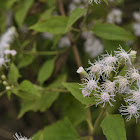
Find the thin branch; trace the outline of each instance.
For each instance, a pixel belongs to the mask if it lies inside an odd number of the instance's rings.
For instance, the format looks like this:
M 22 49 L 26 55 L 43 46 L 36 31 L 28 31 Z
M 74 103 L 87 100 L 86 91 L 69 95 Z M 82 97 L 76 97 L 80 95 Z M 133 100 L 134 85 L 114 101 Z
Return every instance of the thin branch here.
M 72 48 L 75 56 L 76 62 L 78 67 L 82 66 L 82 63 L 80 58 L 79 53 L 77 49 L 77 47 L 74 39 L 70 31 L 69 33 L 67 33 L 68 36 L 72 44 Z M 92 131 L 93 133 L 92 120 L 90 108 L 86 109 L 88 110 L 88 118 L 89 132 L 89 136 L 91 134 L 90 140 L 94 139 L 93 138 Z M 60 11 L 61 15 L 65 16 L 66 15 L 65 12 L 63 5 L 62 0 L 58 0 L 59 6 Z

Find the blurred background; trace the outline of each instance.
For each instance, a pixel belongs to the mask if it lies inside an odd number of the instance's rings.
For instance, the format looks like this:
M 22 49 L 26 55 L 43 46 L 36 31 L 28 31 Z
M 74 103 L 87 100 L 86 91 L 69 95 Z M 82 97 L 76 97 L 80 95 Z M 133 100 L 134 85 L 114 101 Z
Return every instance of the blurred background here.
M 17 83 L 21 83 L 25 79 L 31 81 L 32 83 L 46 87 L 58 78 L 63 81 L 74 82 L 80 83 L 80 78 L 76 71 L 78 67 L 77 66 L 72 48 L 72 44 L 67 34 L 61 34 L 55 35 L 48 32 L 39 32 L 30 29 L 30 27 L 40 21 L 46 20 L 50 13 L 51 16 L 61 15 L 57 0 L 0 0 L 0 31 L 1 37 L 9 27 L 15 26 L 17 34 L 16 32 L 15 38 L 9 47 L 17 51 L 17 55 L 9 59 L 15 64 L 20 73 L 20 76 Z M 102 1 L 101 4 L 96 4 L 90 5 L 89 13 L 86 20 L 85 27 L 82 27 L 82 21 L 85 15 L 78 20 L 73 26 L 73 30 L 71 32 L 74 37 L 77 37 L 75 42 L 84 68 L 89 66 L 88 62 L 89 58 L 93 62 L 94 59 L 98 59 L 98 56 L 104 53 L 106 49 L 110 53 L 118 48 L 119 44 L 128 52 L 131 48 L 137 51 L 137 57 L 134 64 L 136 68 L 140 70 L 140 0 L 108 0 L 108 5 Z M 70 94 L 63 92 L 54 99 L 49 107 L 45 107 L 45 109 L 32 109 L 33 108 L 30 103 L 34 104 L 37 102 L 28 102 L 29 107 L 28 109 L 23 105 L 25 101 L 21 97 L 8 91 L 4 94 L 0 94 L 0 140 L 14 140 L 13 136 L 16 132 L 20 132 L 23 135 L 30 137 L 40 130 L 44 127 L 64 118 L 64 116 L 68 116 L 78 132 L 82 136 L 86 136 L 88 128 L 88 124 L 85 120 L 86 115 L 83 111 L 83 107 L 79 101 L 78 101 Z M 87 29 L 91 28 L 97 21 L 114 24 L 123 28 L 135 36 L 135 40 L 124 41 L 112 40 L 107 40 L 95 35 L 95 34 Z M 140 121 L 138 121 L 136 125 L 135 118 L 130 121 L 125 123 L 128 140 L 140 140 Z M 88 8 L 88 0 L 63 0 L 64 8 L 66 15 L 68 17 L 75 8 Z M 52 71 L 46 81 L 45 79 L 41 85 L 38 79 L 38 74 L 42 65 L 47 61 L 50 63 L 49 67 L 52 67 Z M 104 140 L 106 139 L 100 127 L 96 132 L 95 140 Z M 93 123 L 100 112 L 100 109 L 94 106 L 90 107 L 92 111 Z M 114 108 L 109 108 L 108 112 L 117 114 L 120 103 L 119 101 L 115 103 Z M 1 74 L 8 75 L 10 67 L 6 68 L 1 68 Z M 5 90 L 5 86 L 1 84 L 1 92 Z M 79 112 L 75 111 L 78 107 Z

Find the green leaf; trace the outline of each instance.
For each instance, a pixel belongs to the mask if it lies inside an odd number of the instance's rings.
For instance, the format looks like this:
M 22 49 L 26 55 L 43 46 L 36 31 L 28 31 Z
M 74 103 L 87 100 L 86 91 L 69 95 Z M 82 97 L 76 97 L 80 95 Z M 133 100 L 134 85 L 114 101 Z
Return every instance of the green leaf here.
M 67 27 L 68 28 L 69 28 L 82 16 L 87 10 L 88 9 L 75 8 L 72 12 L 68 20 Z
M 107 115 L 109 116 L 105 117 L 106 118 L 102 121 L 101 126 L 103 130 L 103 132 L 107 138 L 107 140 L 126 140 L 126 134 L 124 122 L 123 118 L 119 115 Z
M 51 60 L 47 60 L 40 69 L 39 72 L 38 77 L 38 81 L 42 84 L 50 77 L 53 71 L 54 67 L 55 59 L 49 59 Z
M 18 68 L 22 68 L 28 66 L 29 65 L 34 61 L 35 57 L 36 56 L 30 55 L 24 55 L 24 56 L 20 58 L 18 65 Z
M 104 49 L 109 53 L 113 52 L 112 53 L 113 55 L 114 53 L 115 52 L 111 50 L 113 50 L 117 51 L 117 50 L 120 44 L 125 51 L 131 50 L 130 49 L 130 47 L 126 46 L 124 42 L 122 41 L 111 40 L 107 40 L 103 39 Z
M 108 6 L 108 0 L 104 0 L 104 1 Z
M 54 9 L 54 7 L 53 7 L 49 9 L 48 9 L 43 13 L 41 15 L 40 20 L 45 20 L 50 17 L 51 17 L 51 15 Z
M 104 23 L 106 24 L 104 24 L 99 23 L 95 24 L 92 30 L 94 33 L 95 34 L 100 37 L 104 39 L 111 40 L 116 40 L 125 41 L 134 40 L 135 38 L 131 33 L 120 27 L 113 24 Z
M 32 29 L 33 29 L 40 32 L 48 32 L 52 34 L 62 34 L 67 32 L 66 28 L 67 26 L 68 18 L 64 16 L 53 16 L 51 17 L 50 17 L 43 21 L 40 21 L 34 25 L 29 28 Z
M 24 0 L 21 2 L 19 2 L 16 8 L 15 13 L 15 18 L 19 26 L 20 27 L 21 27 L 24 20 L 29 10 L 29 9 L 33 3 L 34 0 Z
M 58 112 L 58 110 L 61 116 L 62 114 L 62 117 L 68 116 L 73 125 L 76 126 L 82 122 L 82 121 L 87 120 L 88 116 L 87 109 L 85 109 L 85 105 L 82 104 L 77 100 L 70 94 L 62 94 L 59 98 L 59 100 L 55 103 L 55 107 L 54 107 L 56 111 L 54 112 Z
M 40 131 L 36 134 L 33 136 L 34 140 L 76 140 L 80 139 L 80 138 L 76 131 L 72 125 L 68 118 L 64 118 L 66 119 L 57 122 L 51 125 L 44 128 L 44 130 Z
M 52 90 L 55 88 L 56 88 L 56 89 L 60 87 L 61 85 L 62 87 L 61 82 L 67 81 L 66 80 L 66 75 L 60 75 L 53 83 L 48 86 L 49 89 L 50 87 L 50 90 L 44 89 L 42 87 L 36 86 L 37 89 L 40 90 L 41 93 L 41 97 L 39 98 L 34 99 L 30 100 L 24 100 L 24 101 L 21 108 L 20 112 L 18 116 L 19 118 L 21 117 L 27 112 L 31 110 L 35 111 L 35 112 L 39 110 L 43 112 L 47 110 L 45 109 L 48 109 L 58 97 L 59 96 L 59 92 L 55 91 Z
M 34 61 L 35 57 L 34 55 L 26 54 L 22 54 L 24 55 L 20 55 L 19 58 L 18 68 L 22 68 L 28 66 L 29 65 Z M 25 41 L 22 45 L 22 49 L 23 49 L 29 44 L 29 40 Z M 34 53 L 36 52 L 36 43 L 34 43 L 33 46 L 32 50 L 30 51 Z
M 83 104 L 87 105 L 91 104 L 92 105 L 96 104 L 95 99 L 95 97 L 94 96 L 89 98 L 90 97 L 83 97 L 82 92 L 81 88 L 80 90 L 81 86 L 79 85 L 77 84 L 79 83 L 63 83 L 64 86 L 70 91 L 73 96 Z
M 40 97 L 41 96 L 37 87 L 35 86 L 37 85 L 32 84 L 30 81 L 26 80 L 24 80 L 21 84 L 20 82 L 19 89 L 20 90 L 26 92 L 29 94 L 32 94 L 30 95 Z
M 39 110 L 42 112 L 46 111 L 46 109 L 48 109 L 58 97 L 59 95 L 59 93 L 57 92 L 49 92 L 47 91 L 45 92 L 46 91 L 42 92 L 42 94 L 41 98 L 39 98 L 34 100 L 28 101 L 30 100 L 24 100 L 24 102 L 21 109 L 19 114 L 18 117 L 18 118 L 22 117 L 25 113 L 31 110 L 33 110 L 35 112 Z
M 8 80 L 10 84 L 17 84 L 18 79 L 20 76 L 19 71 L 13 62 L 12 64 L 11 62 L 10 69 L 8 75 Z

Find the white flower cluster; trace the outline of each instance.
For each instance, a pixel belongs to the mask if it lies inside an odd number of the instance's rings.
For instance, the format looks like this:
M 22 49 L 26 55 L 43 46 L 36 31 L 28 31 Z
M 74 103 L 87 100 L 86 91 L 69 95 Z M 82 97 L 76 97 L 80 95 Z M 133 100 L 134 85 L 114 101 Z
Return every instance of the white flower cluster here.
M 83 31 L 82 36 L 85 40 L 84 44 L 84 48 L 85 52 L 89 54 L 91 58 L 94 58 L 100 54 L 103 53 L 104 48 L 102 42 L 94 36 L 93 32 L 89 31 L 88 32 L 84 32 Z
M 97 4 L 100 4 L 101 2 L 101 0 L 72 0 L 72 1 L 69 6 L 68 8 L 69 10 L 69 14 L 76 8 L 83 8 L 87 7 L 88 3 L 92 5 L 93 1 Z M 88 2 L 87 3 L 87 1 L 88 1 Z
M 11 50 L 9 49 L 10 45 L 12 42 L 16 34 L 16 30 L 15 27 L 11 27 L 1 36 L 0 41 L 0 68 L 3 64 L 4 65 L 6 66 L 6 63 L 10 61 L 8 58 L 8 56 L 9 54 L 13 56 L 15 56 L 17 52 L 15 50 Z
M 131 50 L 131 51 L 126 52 L 121 46 L 119 46 L 118 51 L 114 51 L 114 55 L 108 53 L 104 55 L 92 64 L 89 60 L 90 67 L 85 70 L 83 69 L 85 68 L 81 67 L 76 72 L 84 76 L 82 80 L 83 83 L 79 85 L 83 86 L 82 87 L 82 93 L 84 97 L 86 96 L 90 97 L 93 96 L 95 97 L 96 105 L 102 104 L 102 107 L 104 107 L 106 103 L 110 104 L 110 106 L 113 106 L 112 102 L 115 102 L 115 96 L 121 96 L 123 97 L 125 102 L 126 102 L 126 106 L 122 105 L 119 110 L 122 116 L 123 115 L 127 115 L 126 119 L 129 121 L 133 115 L 136 119 L 139 117 L 140 111 L 140 76 L 139 71 L 132 66 L 132 61 L 133 63 L 135 56 L 136 58 L 136 51 Z M 126 69 L 126 68 L 129 70 L 123 70 L 124 76 L 120 75 L 123 68 Z M 134 89 L 135 86 L 135 91 Z
M 134 11 L 133 16 L 136 22 L 134 23 L 133 23 L 132 27 L 134 31 L 134 33 L 136 36 L 140 36 L 140 12 L 135 12 Z
M 111 23 L 115 23 L 120 24 L 122 21 L 122 11 L 119 9 L 114 9 L 108 14 L 107 18 L 107 22 L 113 24 Z
M 30 138 L 28 139 L 28 138 L 24 136 L 24 137 L 20 134 L 19 136 L 16 132 L 14 136 L 12 136 L 16 139 L 14 140 L 33 140 Z
M 101 2 L 101 0 L 95 0 L 93 1 L 97 4 L 100 4 Z M 93 0 L 88 0 L 89 4 L 92 4 Z

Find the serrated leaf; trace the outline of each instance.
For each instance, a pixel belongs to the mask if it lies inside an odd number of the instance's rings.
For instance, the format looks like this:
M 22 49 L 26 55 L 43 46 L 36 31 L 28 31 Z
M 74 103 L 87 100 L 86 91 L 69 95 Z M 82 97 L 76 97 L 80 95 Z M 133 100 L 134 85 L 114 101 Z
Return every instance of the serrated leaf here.
M 82 92 L 81 88 L 80 90 L 81 87 L 82 86 L 78 85 L 78 83 L 63 83 L 64 86 L 70 91 L 73 96 L 83 104 L 87 105 L 92 104 L 92 105 L 96 104 L 95 99 L 95 97 L 94 96 L 89 98 L 90 97 L 83 97 Z
M 21 27 L 24 20 L 27 14 L 29 9 L 33 3 L 34 0 L 25 0 L 23 1 L 18 3 L 17 7 L 16 8 L 14 16 L 15 15 L 16 22 L 18 23 L 19 27 Z
M 83 14 L 84 16 L 84 14 L 87 10 L 88 9 L 75 8 L 72 12 L 68 20 L 67 27 L 68 28 L 70 28 Z
M 94 33 L 95 34 L 100 37 L 104 39 L 111 40 L 116 40 L 125 41 L 134 40 L 135 38 L 132 34 L 121 27 L 117 26 L 117 25 L 105 23 L 105 24 L 104 24 L 99 23 L 95 24 L 92 30 Z
M 13 62 L 12 64 L 11 62 L 10 69 L 8 75 L 8 79 L 9 83 L 13 84 L 17 84 L 18 79 L 20 76 L 19 71 Z
M 42 136 L 42 139 L 40 140 L 76 140 L 80 139 L 80 136 L 79 136 L 74 128 L 68 118 L 64 118 L 66 119 L 57 122 L 49 126 L 45 127 L 43 131 L 39 131 L 38 133 L 33 136 L 34 140 L 37 140 L 41 138 Z
M 107 115 L 109 116 L 105 117 L 106 118 L 102 121 L 101 126 L 103 130 L 103 132 L 105 135 L 107 139 L 108 140 L 126 140 L 126 134 L 124 122 L 123 118 L 119 115 Z
M 54 59 L 47 60 L 40 69 L 39 72 L 38 77 L 38 81 L 42 84 L 50 77 L 53 71 L 54 67 L 55 59 L 53 58 Z
M 51 17 L 50 17 L 43 21 L 40 21 L 34 25 L 29 28 L 32 29 L 33 29 L 40 32 L 48 32 L 52 34 L 63 34 L 67 32 L 66 26 L 67 27 L 68 18 L 64 16 L 53 16 Z

